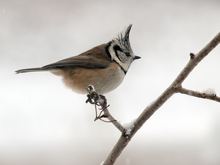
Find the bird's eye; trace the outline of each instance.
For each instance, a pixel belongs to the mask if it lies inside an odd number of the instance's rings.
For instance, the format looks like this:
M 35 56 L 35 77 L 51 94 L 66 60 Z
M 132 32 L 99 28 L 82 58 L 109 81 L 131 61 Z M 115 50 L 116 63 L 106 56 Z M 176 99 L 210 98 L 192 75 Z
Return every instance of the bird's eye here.
M 123 52 L 127 57 L 131 56 L 129 52 L 125 51 L 122 50 L 120 46 L 116 45 L 112 48 L 116 51 L 114 52 L 120 51 L 118 52 Z
M 122 49 L 117 45 L 116 45 L 112 48 L 116 51 L 114 52 L 121 51 L 122 53 Z
M 131 56 L 129 52 L 125 52 L 125 54 L 127 57 Z
M 125 51 L 125 50 L 122 49 L 119 45 L 115 45 L 113 48 L 115 52 L 116 55 L 121 62 L 125 63 L 129 58 L 127 57 L 130 57 L 130 53 Z

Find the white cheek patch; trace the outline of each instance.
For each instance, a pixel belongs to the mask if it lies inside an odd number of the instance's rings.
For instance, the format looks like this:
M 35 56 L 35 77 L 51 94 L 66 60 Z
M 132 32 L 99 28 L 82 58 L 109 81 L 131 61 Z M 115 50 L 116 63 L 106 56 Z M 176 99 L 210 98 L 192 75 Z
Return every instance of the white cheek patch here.
M 117 51 L 118 57 L 119 58 L 121 62 L 125 63 L 128 59 L 128 58 L 123 52 L 119 51 Z
M 119 56 L 118 58 L 114 49 L 114 46 L 119 44 L 116 43 L 118 42 L 114 43 L 111 43 L 111 44 L 108 49 L 109 53 L 111 57 L 111 60 L 114 61 L 127 72 L 128 69 L 131 63 L 131 59 L 130 61 L 129 59 L 123 52 L 117 51 L 119 52 L 118 55 Z M 122 54 L 119 54 L 120 53 Z

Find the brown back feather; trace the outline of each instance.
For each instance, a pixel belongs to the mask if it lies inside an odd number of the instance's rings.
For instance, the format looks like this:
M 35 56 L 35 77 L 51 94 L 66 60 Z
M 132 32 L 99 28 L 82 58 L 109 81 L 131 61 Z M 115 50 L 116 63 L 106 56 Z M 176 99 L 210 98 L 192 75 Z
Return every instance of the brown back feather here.
M 106 52 L 106 48 L 107 44 L 104 44 L 97 46 L 79 55 L 64 59 L 54 63 L 42 67 L 42 69 L 48 70 L 52 69 L 65 68 L 84 67 L 82 68 L 105 68 L 109 65 L 111 61 Z

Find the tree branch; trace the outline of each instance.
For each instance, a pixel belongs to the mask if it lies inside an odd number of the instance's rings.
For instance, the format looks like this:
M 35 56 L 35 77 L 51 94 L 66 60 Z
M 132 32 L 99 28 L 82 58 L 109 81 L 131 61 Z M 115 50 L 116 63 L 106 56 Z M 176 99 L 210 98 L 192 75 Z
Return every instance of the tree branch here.
M 179 93 L 192 96 L 200 98 L 207 99 L 215 101 L 220 102 L 220 97 L 218 97 L 215 93 L 201 92 L 196 91 L 188 89 L 182 87 L 181 86 L 178 90 Z
M 104 115 L 108 118 L 110 122 L 112 122 L 115 127 L 123 134 L 125 131 L 125 129 L 120 122 L 115 119 L 110 113 L 107 108 L 104 112 Z
M 190 53 L 190 59 L 189 61 L 173 82 L 156 100 L 151 104 L 144 109 L 144 110 L 136 120 L 130 129 L 129 134 L 122 134 L 118 141 L 104 162 L 103 165 L 110 165 L 114 164 L 114 163 L 120 154 L 127 145 L 131 139 L 134 135 L 140 128 L 154 113 L 155 112 L 174 94 L 180 92 L 178 93 L 190 94 L 187 91 L 190 91 L 181 87 L 183 82 L 193 69 L 197 66 L 199 62 L 211 52 L 220 42 L 220 33 L 218 33 L 201 51 L 196 54 Z M 191 94 L 197 96 L 202 96 L 197 92 L 193 91 Z M 211 99 L 210 95 L 205 97 Z
M 99 120 L 107 122 L 109 122 L 113 123 L 114 126 L 123 134 L 125 133 L 125 129 L 120 122 L 119 122 L 112 116 L 108 110 L 109 105 L 107 103 L 107 98 L 106 100 L 105 96 L 98 94 L 95 90 L 95 89 L 93 85 L 89 85 L 87 89 L 88 93 L 86 103 L 94 104 L 95 106 L 95 108 L 96 116 L 94 121 Z M 109 120 L 107 121 L 106 121 L 102 118 L 106 118 Z M 98 112 L 99 110 L 99 114 Z

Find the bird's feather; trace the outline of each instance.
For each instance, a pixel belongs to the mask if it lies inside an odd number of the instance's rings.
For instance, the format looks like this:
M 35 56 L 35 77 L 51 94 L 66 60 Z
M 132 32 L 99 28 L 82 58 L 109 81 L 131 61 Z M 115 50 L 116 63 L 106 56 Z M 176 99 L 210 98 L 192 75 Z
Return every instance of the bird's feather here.
M 87 68 L 94 68 L 92 69 L 99 68 L 106 68 L 110 63 L 111 62 L 109 58 L 106 54 L 106 48 L 105 50 L 106 44 L 104 44 L 93 48 L 77 56 L 72 57 L 65 59 L 59 61 L 39 68 L 32 68 L 17 70 L 16 73 L 34 72 L 37 71 L 45 71 L 57 69 L 74 68 L 78 67 Z

